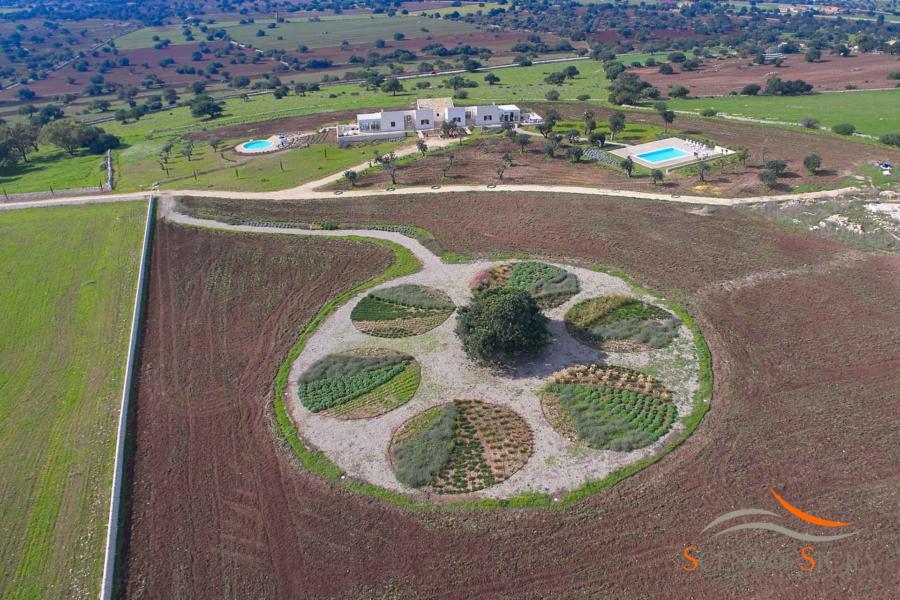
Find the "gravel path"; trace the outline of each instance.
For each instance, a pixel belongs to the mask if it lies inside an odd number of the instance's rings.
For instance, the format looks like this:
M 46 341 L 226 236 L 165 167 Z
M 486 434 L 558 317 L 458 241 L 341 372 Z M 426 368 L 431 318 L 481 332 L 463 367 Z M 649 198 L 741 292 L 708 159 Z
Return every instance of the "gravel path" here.
M 411 492 L 394 478 L 387 454 L 392 433 L 406 420 L 427 408 L 456 399 L 477 399 L 509 407 L 525 419 L 534 435 L 534 453 L 526 465 L 509 479 L 472 496 L 502 498 L 528 491 L 558 493 L 604 477 L 615 469 L 652 455 L 681 430 L 680 424 L 650 447 L 630 452 L 597 451 L 569 442 L 547 424 L 536 392 L 551 373 L 566 367 L 590 362 L 648 369 L 673 391 L 680 417 L 690 412 L 690 400 L 698 385 L 698 363 L 689 329 L 682 327 L 680 337 L 665 350 L 637 353 L 603 353 L 584 346 L 569 336 L 561 319 L 570 306 L 581 299 L 602 294 L 631 292 L 628 284 L 619 278 L 585 269 L 561 265 L 578 276 L 582 291 L 563 305 L 547 311 L 553 340 L 545 353 L 503 375 L 468 361 L 454 333 L 456 313 L 440 326 L 423 335 L 398 339 L 376 338 L 361 333 L 351 324 L 350 313 L 365 292 L 340 307 L 320 325 L 291 369 L 287 406 L 305 442 L 324 452 L 349 475 L 396 491 Z M 379 417 L 359 420 L 342 420 L 310 412 L 298 401 L 296 383 L 298 376 L 314 362 L 330 353 L 359 347 L 384 347 L 410 353 L 422 366 L 422 381 L 412 401 Z M 466 303 L 472 297 L 466 284 L 477 271 L 499 262 L 479 262 L 455 265 L 444 263 L 416 241 L 397 233 L 378 231 L 315 231 L 226 224 L 190 217 L 174 211 L 174 202 L 166 199 L 160 208 L 164 217 L 183 224 L 234 231 L 329 236 L 357 235 L 389 240 L 409 248 L 423 264 L 421 272 L 380 285 L 387 288 L 405 282 L 427 285 L 444 290 L 457 305 Z
M 689 204 L 725 206 L 735 206 L 789 200 L 809 200 L 834 198 L 862 191 L 860 187 L 853 187 L 796 194 L 748 197 L 713 197 L 669 194 L 567 185 L 471 185 L 415 186 L 390 189 L 377 189 L 334 191 L 320 191 L 316 189 L 333 182 L 342 177 L 342 172 L 293 188 L 272 192 L 248 192 L 213 190 L 167 190 L 161 193 L 176 196 L 258 200 L 326 200 L 331 199 L 409 195 L 484 192 L 498 192 L 519 193 L 523 192 L 558 193 L 655 200 Z M 17 209 L 50 206 L 87 204 L 135 200 L 149 197 L 151 192 L 106 195 L 62 197 L 36 201 L 0 203 L 0 210 Z M 367 162 L 352 168 L 358 170 L 369 167 Z M 428 141 L 431 148 L 439 147 L 433 142 Z M 162 192 L 152 192 L 158 195 Z

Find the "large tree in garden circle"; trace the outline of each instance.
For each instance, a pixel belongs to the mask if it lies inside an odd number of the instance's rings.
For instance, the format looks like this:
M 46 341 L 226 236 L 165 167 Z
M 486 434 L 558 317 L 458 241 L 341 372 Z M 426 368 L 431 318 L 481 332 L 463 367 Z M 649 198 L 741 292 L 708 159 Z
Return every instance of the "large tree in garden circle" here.
M 504 363 L 526 355 L 536 354 L 546 346 L 549 340 L 546 324 L 547 319 L 541 312 L 535 300 L 525 291 L 512 288 L 493 288 L 477 295 L 469 305 L 460 309 L 456 329 L 457 333 L 468 356 L 482 363 Z

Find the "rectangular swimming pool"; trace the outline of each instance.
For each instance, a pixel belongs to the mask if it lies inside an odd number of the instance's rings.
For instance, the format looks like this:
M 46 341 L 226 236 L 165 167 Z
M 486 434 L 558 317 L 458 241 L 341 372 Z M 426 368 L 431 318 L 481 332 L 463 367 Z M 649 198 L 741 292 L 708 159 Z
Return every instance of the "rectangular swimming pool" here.
M 636 157 L 648 162 L 656 164 L 674 159 L 681 158 L 689 155 L 687 152 L 673 147 L 668 147 L 640 154 Z

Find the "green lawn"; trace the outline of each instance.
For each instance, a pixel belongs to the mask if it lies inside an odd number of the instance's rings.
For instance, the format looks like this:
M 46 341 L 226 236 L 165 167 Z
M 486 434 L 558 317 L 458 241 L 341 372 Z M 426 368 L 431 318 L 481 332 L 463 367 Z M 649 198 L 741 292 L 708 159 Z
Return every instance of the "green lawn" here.
M 40 151 L 29 155 L 29 163 L 21 162 L 10 168 L 0 169 L 0 194 L 11 194 L 31 192 L 44 192 L 51 189 L 56 190 L 93 187 L 99 187 L 105 181 L 106 173 L 102 168 L 105 159 L 103 155 L 84 154 L 71 157 L 63 151 L 49 145 L 42 145 Z
M 116 190 L 122 192 L 137 191 L 159 180 L 161 189 L 216 189 L 240 191 L 273 191 L 292 187 L 339 172 L 370 159 L 376 149 L 383 155 L 401 146 L 414 144 L 413 138 L 398 142 L 358 145 L 347 148 L 339 148 L 331 143 L 253 157 L 244 157 L 228 152 L 228 161 L 222 158 L 223 147 L 230 148 L 243 140 L 230 140 L 215 152 L 207 143 L 197 143 L 190 161 L 178 152 L 182 144 L 177 144 L 167 165 L 169 172 L 165 173 L 156 159 L 165 140 L 161 138 L 136 144 L 116 155 L 117 170 L 122 175 Z M 242 164 L 230 162 L 238 159 Z M 196 180 L 193 175 L 196 170 Z
M 160 26 L 158 27 L 145 27 L 129 33 L 116 39 L 115 43 L 117 48 L 121 50 L 126 50 L 146 48 L 153 48 L 157 42 L 151 38 L 156 35 L 161 39 L 169 39 L 172 45 L 187 44 L 192 42 L 187 42 L 181 32 L 181 28 L 173 26 Z M 205 36 L 197 36 L 197 40 L 194 43 L 205 40 Z
M 891 132 L 900 132 L 900 89 L 895 90 L 832 93 L 804 96 L 783 97 L 777 96 L 729 96 L 720 98 L 676 100 L 670 102 L 670 107 L 679 110 L 699 111 L 708 108 L 727 113 L 757 118 L 798 122 L 806 117 L 815 117 L 823 126 L 832 126 L 838 123 L 853 123 L 859 132 L 877 136 Z
M 100 205 L 0 211 L 0 367 L 0 532 L 0 598 L 93 598 L 99 595 L 119 406 L 145 216 L 144 203 L 115 203 Z

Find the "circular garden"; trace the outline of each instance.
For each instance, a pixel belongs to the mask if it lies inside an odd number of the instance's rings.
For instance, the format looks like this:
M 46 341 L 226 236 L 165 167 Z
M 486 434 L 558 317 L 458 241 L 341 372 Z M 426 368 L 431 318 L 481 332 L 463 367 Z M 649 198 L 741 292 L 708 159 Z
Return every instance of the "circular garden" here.
M 506 480 L 526 463 L 532 452 L 531 430 L 523 419 L 510 409 L 475 400 L 456 400 L 450 403 L 432 408 L 411 418 L 398 429 L 392 438 L 390 452 L 391 462 L 398 480 L 411 487 L 426 491 L 449 494 L 473 492 Z
M 412 284 L 406 284 L 373 291 L 360 300 L 351 313 L 352 322 L 363 333 L 377 337 L 392 338 L 406 337 L 423 334 L 442 324 L 456 309 L 446 292 L 430 287 Z
M 314 363 L 298 380 L 298 396 L 302 404 L 312 412 L 344 419 L 368 418 L 383 414 L 409 401 L 417 391 L 420 381 L 420 367 L 413 357 L 407 354 L 388 349 L 357 349 L 329 355 Z
M 696 380 L 672 378 L 673 372 L 696 378 L 697 355 L 693 344 L 675 341 L 682 335 L 682 322 L 665 309 L 628 294 L 628 285 L 608 274 L 532 261 L 499 263 L 477 271 L 468 265 L 444 265 L 438 274 L 422 272 L 407 283 L 368 292 L 354 305 L 338 311 L 316 332 L 319 358 L 296 374 L 296 399 L 310 414 L 300 427 L 312 443 L 351 475 L 388 488 L 447 496 L 484 492 L 489 496 L 573 488 L 631 463 L 676 427 L 680 411 L 688 411 Z M 471 293 L 472 301 L 458 310 L 447 293 L 433 284 L 464 296 Z M 570 303 L 555 330 L 548 310 Z M 447 321 L 456 312 L 454 328 L 442 327 L 433 336 L 421 336 Z M 567 357 L 551 376 L 546 367 L 559 356 Z M 596 350 L 608 353 L 601 365 Z M 506 480 L 502 491 L 488 491 Z M 370 347 L 374 337 L 382 347 Z
M 607 295 L 584 300 L 576 304 L 568 310 L 564 318 L 567 330 L 574 338 L 587 345 L 600 350 L 616 352 L 629 351 L 644 351 L 663 348 L 669 345 L 679 334 L 681 322 L 669 312 L 661 308 L 627 295 Z
M 558 266 L 536 261 L 524 261 L 520 262 L 503 264 L 485 269 L 477 273 L 469 285 L 474 295 L 493 288 L 506 287 L 523 290 L 531 295 L 542 309 L 558 307 L 580 291 L 580 284 L 576 275 Z
M 554 429 L 571 441 L 579 441 L 594 449 L 602 450 L 629 451 L 649 445 L 668 432 L 677 417 L 677 409 L 670 399 L 671 394 L 662 384 L 640 371 L 619 367 L 601 367 L 593 364 L 572 367 L 551 375 L 542 393 L 542 405 L 545 416 Z

